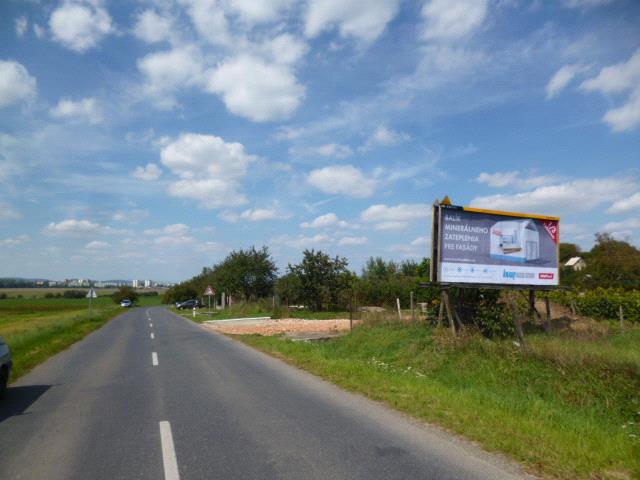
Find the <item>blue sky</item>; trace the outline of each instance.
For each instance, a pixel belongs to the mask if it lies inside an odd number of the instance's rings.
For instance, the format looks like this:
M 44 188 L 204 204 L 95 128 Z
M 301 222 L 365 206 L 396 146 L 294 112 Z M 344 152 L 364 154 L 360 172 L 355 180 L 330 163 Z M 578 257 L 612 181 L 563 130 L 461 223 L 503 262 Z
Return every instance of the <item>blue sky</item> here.
M 561 239 L 591 248 L 595 232 L 605 231 L 640 244 L 640 3 L 633 0 L 568 0 L 548 1 L 488 0 L 273 0 L 152 0 L 144 1 L 70 0 L 57 2 L 5 0 L 0 11 L 0 276 L 122 278 L 185 279 L 223 258 L 231 249 L 268 245 L 281 269 L 298 260 L 306 247 L 346 256 L 356 271 L 370 255 L 399 260 L 429 256 L 430 204 L 447 193 L 456 204 L 561 216 Z

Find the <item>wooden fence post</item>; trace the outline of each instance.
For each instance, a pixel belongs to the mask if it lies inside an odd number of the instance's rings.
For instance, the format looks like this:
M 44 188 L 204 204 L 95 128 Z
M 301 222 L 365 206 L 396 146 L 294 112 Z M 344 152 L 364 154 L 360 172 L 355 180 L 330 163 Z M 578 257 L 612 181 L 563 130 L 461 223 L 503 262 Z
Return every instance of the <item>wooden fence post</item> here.
M 415 310 L 414 297 L 414 293 L 412 290 L 410 293 L 410 297 L 411 315 L 411 321 L 414 322 L 415 322 Z
M 448 319 L 452 333 L 455 335 L 456 333 L 456 329 L 455 325 L 452 311 L 448 292 L 446 290 L 444 291 L 443 292 L 443 297 Z
M 525 339 L 520 319 L 520 315 L 518 309 L 517 303 L 515 299 L 511 299 L 511 304 L 513 312 L 514 318 L 514 324 L 517 336 L 519 340 L 522 350 L 526 350 L 527 348 Z
M 621 332 L 624 328 L 624 314 L 623 307 L 621 304 L 619 307 L 619 316 L 620 326 Z
M 442 322 L 444 314 L 444 292 L 442 292 L 440 301 L 439 310 L 437 321 L 437 327 L 442 327 Z
M 550 300 L 548 296 L 545 297 L 546 316 L 545 329 L 547 333 L 550 333 L 551 329 L 551 313 Z
M 399 320 L 402 321 L 401 309 L 400 302 L 399 298 L 396 298 L 397 309 L 398 313 Z

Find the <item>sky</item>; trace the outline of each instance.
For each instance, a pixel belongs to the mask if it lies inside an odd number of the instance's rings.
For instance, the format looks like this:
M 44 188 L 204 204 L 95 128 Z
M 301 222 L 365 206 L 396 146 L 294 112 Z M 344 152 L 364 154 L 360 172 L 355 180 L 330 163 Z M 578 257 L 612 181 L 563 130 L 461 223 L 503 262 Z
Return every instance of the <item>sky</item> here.
M 429 257 L 431 203 L 447 194 L 456 205 L 561 216 L 561 240 L 592 248 L 595 232 L 606 232 L 640 245 L 640 2 L 633 0 L 578 0 L 536 1 L 500 0 L 139 0 L 3 0 L 0 4 L 0 277 L 184 280 L 223 259 L 231 250 L 267 245 L 282 273 L 310 248 L 347 257 L 356 272 L 371 255 L 399 261 Z

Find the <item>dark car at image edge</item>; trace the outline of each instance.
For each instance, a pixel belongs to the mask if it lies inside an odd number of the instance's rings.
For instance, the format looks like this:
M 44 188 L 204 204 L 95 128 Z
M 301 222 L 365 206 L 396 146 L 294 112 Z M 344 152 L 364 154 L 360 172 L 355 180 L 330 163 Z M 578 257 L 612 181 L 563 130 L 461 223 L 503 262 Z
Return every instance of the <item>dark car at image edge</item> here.
M 200 308 L 201 306 L 199 300 L 195 299 L 185 301 L 176 303 L 176 307 L 178 310 L 183 309 L 187 309 Z

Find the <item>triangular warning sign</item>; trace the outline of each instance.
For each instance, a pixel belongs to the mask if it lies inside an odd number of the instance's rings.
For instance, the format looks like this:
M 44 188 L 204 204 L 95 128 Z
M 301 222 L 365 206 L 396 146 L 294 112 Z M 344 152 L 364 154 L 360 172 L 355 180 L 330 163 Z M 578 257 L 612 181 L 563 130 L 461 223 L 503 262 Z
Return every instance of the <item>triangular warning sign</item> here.
M 205 289 L 204 295 L 209 296 L 215 295 L 215 291 L 211 286 L 207 286 L 206 291 Z

